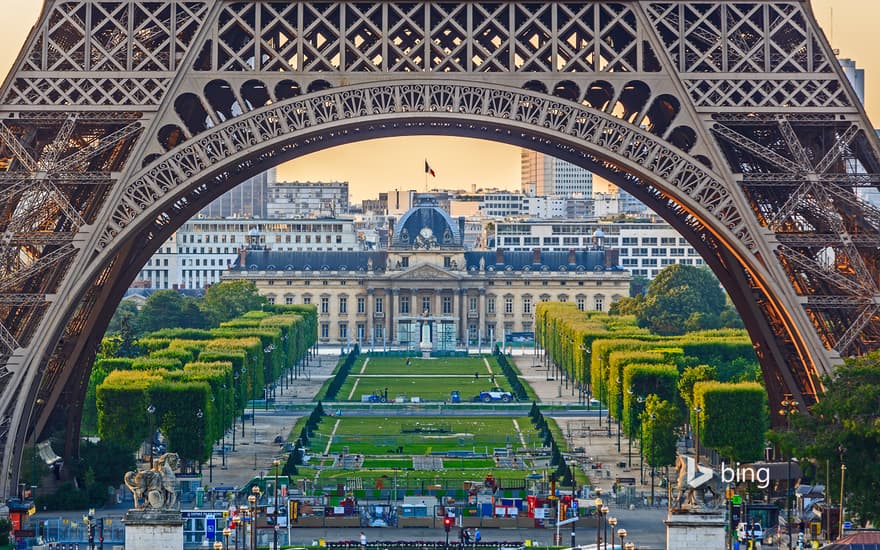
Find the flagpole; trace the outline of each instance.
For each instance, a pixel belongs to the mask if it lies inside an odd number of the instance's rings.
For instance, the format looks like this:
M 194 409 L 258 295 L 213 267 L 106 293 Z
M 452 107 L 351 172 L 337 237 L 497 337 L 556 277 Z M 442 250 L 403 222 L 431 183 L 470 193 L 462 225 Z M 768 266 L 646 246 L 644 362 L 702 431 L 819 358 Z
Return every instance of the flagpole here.
M 425 158 L 425 163 L 426 169 L 424 175 L 424 181 L 425 191 L 427 194 L 428 190 L 428 183 L 427 185 L 428 177 L 428 172 L 427 168 L 428 164 L 426 159 Z

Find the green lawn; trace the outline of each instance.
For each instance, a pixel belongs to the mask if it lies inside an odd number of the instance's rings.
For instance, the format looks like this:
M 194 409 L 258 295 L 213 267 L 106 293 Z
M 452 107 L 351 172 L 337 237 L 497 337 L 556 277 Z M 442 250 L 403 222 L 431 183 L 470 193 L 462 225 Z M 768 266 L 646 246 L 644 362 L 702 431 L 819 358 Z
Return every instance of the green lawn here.
M 494 447 L 504 448 L 509 444 L 515 449 L 522 448 L 522 442 L 514 427 L 514 418 L 475 417 L 426 417 L 410 418 L 392 417 L 348 418 L 342 417 L 339 421 L 330 449 L 331 454 L 341 452 L 343 446 L 347 446 L 350 453 L 386 456 L 396 454 L 400 446 L 404 455 L 422 455 L 453 450 L 492 454 Z M 319 429 L 309 441 L 312 452 L 323 452 L 337 419 L 327 418 L 319 425 Z M 528 447 L 540 446 L 541 442 L 528 417 L 517 417 L 516 421 Z
M 384 377 L 366 377 L 350 374 L 341 388 L 337 396 L 337 401 L 352 401 L 361 402 L 361 395 L 382 394 L 387 387 L 389 401 L 393 402 L 397 396 L 405 396 L 405 401 L 409 403 L 412 397 L 418 397 L 422 400 L 439 401 L 447 401 L 451 399 L 451 391 L 456 390 L 460 392 L 462 402 L 469 402 L 482 391 L 492 388 L 491 379 L 487 376 L 481 376 L 475 380 L 472 374 L 468 377 L 431 377 L 427 378 L 417 377 L 408 378 L 404 375 Z M 495 380 L 497 386 L 509 391 L 511 389 L 504 376 L 498 375 Z M 357 381 L 357 387 L 352 395 L 352 389 Z M 371 359 L 368 370 L 372 364 Z
M 482 357 L 467 358 L 463 357 L 449 358 L 433 358 L 429 359 L 417 358 L 407 358 L 371 357 L 363 374 L 402 375 L 431 375 L 436 374 L 469 376 L 473 378 L 474 373 L 478 373 L 481 378 L 487 376 L 489 372 Z M 496 375 L 500 375 L 501 369 L 490 361 L 493 371 Z M 352 370 L 352 374 L 360 374 L 361 362 Z M 410 364 L 406 365 L 409 359 Z

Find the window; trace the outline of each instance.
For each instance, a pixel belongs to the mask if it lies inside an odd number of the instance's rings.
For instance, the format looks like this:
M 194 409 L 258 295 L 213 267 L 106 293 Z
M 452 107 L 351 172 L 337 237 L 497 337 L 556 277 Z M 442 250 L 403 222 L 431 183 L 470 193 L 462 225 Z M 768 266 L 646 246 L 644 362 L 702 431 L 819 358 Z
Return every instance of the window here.
M 321 323 L 321 338 L 324 339 L 328 339 L 329 337 L 329 323 Z
M 294 298 L 295 297 L 287 295 L 289 296 L 285 296 L 285 304 L 287 304 L 289 305 L 294 303 Z
M 468 301 L 468 311 L 471 313 L 476 313 L 478 309 L 478 298 L 474 297 L 470 297 Z
M 638 243 L 638 239 L 634 237 L 623 237 L 622 240 L 622 246 L 636 246 Z
M 270 296 L 272 295 L 266 297 L 269 304 L 275 304 L 275 296 Z
M 312 303 L 311 298 L 311 296 L 304 296 L 303 299 L 303 304 L 305 304 L 307 305 Z
M 491 296 L 487 298 L 487 313 L 492 314 L 496 313 L 496 301 L 495 297 Z
M 364 314 L 366 311 L 366 301 L 364 297 L 358 297 L 357 300 L 357 313 L 360 314 Z
M 375 299 L 375 313 L 383 313 L 384 311 L 384 300 L 382 297 L 378 297 L 376 298 Z
M 532 312 L 532 304 L 531 297 L 522 297 L 522 310 L 524 314 L 531 314 Z
M 410 314 L 410 296 L 401 296 L 399 302 L 399 312 L 402 314 Z
M 422 297 L 422 304 L 421 311 L 425 313 L 430 313 L 431 311 L 431 298 L 429 297 Z
M 320 304 L 322 314 L 328 314 L 329 312 L 329 297 L 321 297 L 321 306 Z
M 452 265 L 452 258 L 448 256 L 444 256 L 443 260 L 445 260 L 443 264 L 445 268 L 450 268 Z
M 447 315 L 452 314 L 452 297 L 444 296 L 442 299 L 442 314 Z
M 511 297 L 506 297 L 505 300 L 505 308 L 504 312 L 507 314 L 512 314 L 513 312 L 513 298 Z
M 577 297 L 576 300 L 578 310 L 583 311 L 584 311 L 585 307 L 585 298 L 583 297 Z
M 347 314 L 347 297 L 339 297 L 339 313 L 342 314 Z
M 339 326 L 339 339 L 344 340 L 348 338 L 348 324 L 346 323 L 340 323 Z
M 594 300 L 594 309 L 597 311 L 604 311 L 604 297 L 602 296 L 596 296 Z
M 402 256 L 400 259 L 400 264 L 402 268 L 406 268 L 409 267 L 409 257 L 407 256 Z
M 357 339 L 360 343 L 365 337 L 366 332 L 365 331 L 366 327 L 364 323 L 358 323 L 356 327 L 357 333 Z

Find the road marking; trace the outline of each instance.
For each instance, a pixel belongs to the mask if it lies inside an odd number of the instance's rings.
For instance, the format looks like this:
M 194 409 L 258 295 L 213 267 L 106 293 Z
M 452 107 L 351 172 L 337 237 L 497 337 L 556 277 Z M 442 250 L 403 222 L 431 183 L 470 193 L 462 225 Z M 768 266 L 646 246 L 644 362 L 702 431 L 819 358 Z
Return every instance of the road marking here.
M 515 430 L 517 433 L 522 444 L 523 448 L 528 448 L 528 445 L 527 445 L 522 432 L 520 429 L 518 422 L 516 418 L 512 419 L 514 426 Z
M 493 371 L 486 357 L 483 357 L 483 361 L 484 361 L 486 367 L 489 374 L 493 374 Z
M 324 451 L 324 455 L 329 454 L 330 448 L 332 444 L 334 437 L 341 419 L 337 419 L 328 440 L 328 442 Z
M 366 357 L 364 362 L 360 371 L 360 375 L 364 373 L 368 363 L 370 359 L 370 357 Z
M 353 397 L 355 393 L 357 387 L 360 381 L 360 378 L 356 378 L 351 391 L 348 397 L 349 402 Z

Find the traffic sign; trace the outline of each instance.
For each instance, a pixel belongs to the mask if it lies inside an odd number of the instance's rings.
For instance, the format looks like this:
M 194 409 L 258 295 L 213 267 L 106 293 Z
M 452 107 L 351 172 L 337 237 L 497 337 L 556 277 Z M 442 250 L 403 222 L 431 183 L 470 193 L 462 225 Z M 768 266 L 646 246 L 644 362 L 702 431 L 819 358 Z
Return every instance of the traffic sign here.
M 844 521 L 843 526 L 844 529 L 852 529 L 852 523 L 849 521 Z
M 741 495 L 735 494 L 732 499 L 732 504 L 736 505 L 740 505 L 742 503 L 742 499 Z

